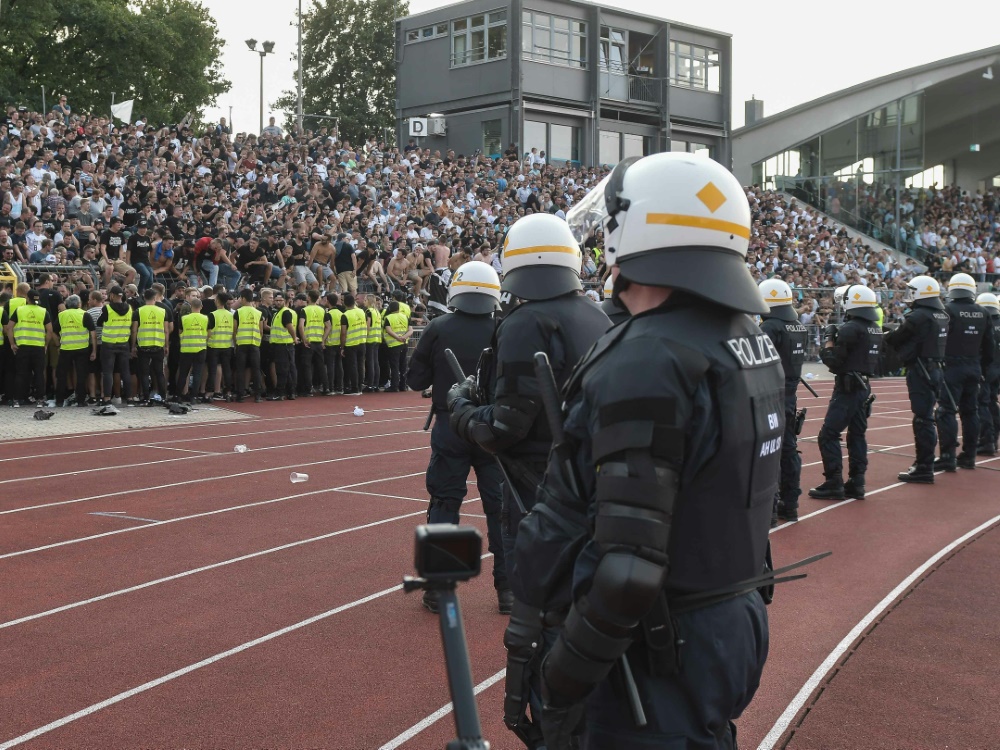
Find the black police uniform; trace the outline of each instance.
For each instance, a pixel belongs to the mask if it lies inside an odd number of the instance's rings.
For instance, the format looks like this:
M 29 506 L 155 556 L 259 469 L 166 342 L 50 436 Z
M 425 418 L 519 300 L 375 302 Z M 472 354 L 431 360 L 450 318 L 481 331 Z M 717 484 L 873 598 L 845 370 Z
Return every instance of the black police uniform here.
M 882 332 L 877 323 L 848 313 L 846 322 L 840 327 L 833 348 L 822 348 L 820 354 L 823 362 L 836 377 L 828 410 L 818 436 L 818 444 L 823 464 L 826 483 L 809 491 L 809 496 L 819 499 L 842 499 L 846 496 L 860 499 L 864 498 L 864 478 L 868 466 L 866 432 L 870 406 L 868 400 L 870 393 L 868 378 L 877 371 L 882 341 Z M 847 445 L 849 461 L 849 482 L 845 485 L 843 481 L 843 466 L 840 435 L 847 428 Z
M 458 437 L 449 425 L 446 401 L 448 392 L 455 380 L 444 353 L 447 348 L 454 352 L 465 373 L 473 373 L 483 350 L 489 346 L 494 330 L 492 315 L 472 315 L 459 311 L 432 320 L 422 334 L 409 363 L 407 381 L 413 389 L 421 390 L 433 386 L 433 408 L 435 417 L 431 438 L 431 456 L 426 475 L 426 486 L 430 499 L 428 523 L 459 523 L 460 507 L 465 497 L 470 468 L 474 468 L 487 523 L 488 548 L 493 554 L 493 581 L 497 591 L 509 588 L 500 528 L 502 471 L 492 456 L 481 448 Z
M 960 298 L 947 301 L 945 308 L 951 318 L 946 351 L 943 384 L 951 394 L 951 400 L 942 392 L 936 415 L 940 448 L 940 460 L 935 462 L 935 468 L 953 472 L 957 466 L 974 469 L 980 429 L 978 407 L 978 399 L 980 382 L 992 363 L 994 355 L 993 326 L 986 310 L 978 305 L 972 299 Z M 961 455 L 956 456 L 959 443 L 955 405 L 961 415 L 963 447 Z
M 916 456 L 914 465 L 910 470 L 899 475 L 900 480 L 933 484 L 933 463 L 937 436 L 934 415 L 941 384 L 941 367 L 944 360 L 949 328 L 949 318 L 938 298 L 928 300 L 916 300 L 913 307 L 898 328 L 885 334 L 885 345 L 895 350 L 898 357 L 907 367 L 906 380 L 913 418 L 912 423 Z
M 520 527 L 514 558 L 527 602 L 546 611 L 546 620 L 565 618 L 564 630 L 542 666 L 551 701 L 577 702 L 586 698 L 586 748 L 735 748 L 735 720 L 755 695 L 768 652 L 767 613 L 755 579 L 764 572 L 773 499 L 778 488 L 785 398 L 780 354 L 749 317 L 676 291 L 667 303 L 609 331 L 578 367 L 566 389 L 566 461 L 554 450 L 534 509 Z M 642 731 L 633 726 L 615 666 L 621 654 L 627 654 L 649 723 Z M 577 473 L 571 483 L 567 464 Z
M 998 395 L 1000 395 L 1000 312 L 991 308 L 985 308 L 990 316 L 993 331 L 994 353 L 993 361 L 985 371 L 985 380 L 980 387 L 979 400 L 980 433 L 978 452 L 983 455 L 995 455 L 998 448 L 998 438 L 1000 438 L 1000 405 L 998 405 Z
M 771 313 L 762 316 L 761 329 L 771 340 L 780 356 L 784 375 L 784 406 L 785 428 L 782 442 L 779 490 L 775 498 L 775 512 L 780 511 L 789 520 L 797 520 L 798 499 L 800 494 L 801 457 L 797 449 L 797 391 L 806 354 L 807 334 L 806 327 L 800 323 L 791 305 L 782 305 L 772 309 Z
M 630 316 L 628 310 L 616 304 L 610 296 L 604 299 L 601 303 L 601 308 L 611 321 L 612 325 L 618 325 L 627 320 Z
M 543 638 L 554 639 L 553 633 L 544 636 L 538 610 L 523 603 L 522 578 L 510 563 L 518 526 L 524 516 L 519 505 L 530 511 L 534 502 L 536 489 L 542 478 L 553 438 L 544 413 L 533 359 L 536 352 L 547 352 L 558 387 L 562 387 L 576 364 L 611 324 L 598 305 L 574 291 L 552 299 L 525 301 L 506 314 L 494 336 L 492 375 L 480 370 L 480 382 L 490 384 L 485 389 L 486 403 L 477 407 L 465 400 L 452 404 L 451 425 L 458 435 L 499 456 L 507 472 L 503 489 L 501 528 L 508 578 L 516 599 L 504 640 L 508 654 L 504 708 L 505 722 L 530 749 L 542 745 L 540 722 L 541 700 L 538 669 L 539 647 Z M 534 721 L 528 722 L 526 712 L 530 699 Z

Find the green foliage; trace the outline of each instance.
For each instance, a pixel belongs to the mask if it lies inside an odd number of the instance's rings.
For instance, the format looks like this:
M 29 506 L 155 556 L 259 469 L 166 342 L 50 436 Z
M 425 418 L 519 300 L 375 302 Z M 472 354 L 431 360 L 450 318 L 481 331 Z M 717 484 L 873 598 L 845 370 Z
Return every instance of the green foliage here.
M 229 90 L 230 84 L 222 76 L 220 57 L 223 44 L 212 16 L 195 0 L 0 0 L 0 100 L 41 109 L 41 86 L 47 87 L 47 103 L 51 108 L 59 94 L 65 94 L 75 112 L 109 111 L 112 91 L 117 101 L 136 99 L 134 114 L 145 115 L 155 122 L 179 122 L 188 111 L 196 111 L 215 102 L 217 96 Z
M 338 117 L 341 137 L 355 143 L 370 135 L 382 136 L 382 128 L 395 126 L 395 19 L 408 14 L 408 0 L 318 0 L 303 17 L 303 113 L 308 114 L 325 114 Z M 290 113 L 286 123 L 289 128 L 295 123 L 297 101 L 294 89 L 286 92 L 274 106 Z M 311 130 L 334 124 L 331 120 L 309 119 L 304 119 L 304 129 Z

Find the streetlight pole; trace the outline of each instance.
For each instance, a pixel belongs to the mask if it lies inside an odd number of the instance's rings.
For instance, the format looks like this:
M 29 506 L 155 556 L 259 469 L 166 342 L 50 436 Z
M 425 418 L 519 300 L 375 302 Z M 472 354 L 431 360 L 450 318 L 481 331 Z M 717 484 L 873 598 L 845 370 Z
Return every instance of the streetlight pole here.
M 302 43 L 302 0 L 298 0 L 298 41 L 297 56 L 298 64 L 297 87 L 297 119 L 298 135 L 301 136 L 303 131 L 303 66 Z
M 262 134 L 264 128 L 263 124 L 264 110 L 264 86 L 263 75 L 264 59 L 266 55 L 272 53 L 275 45 L 274 41 L 266 41 L 262 43 L 263 50 L 256 50 L 257 40 L 250 39 L 245 42 L 251 52 L 259 53 L 260 59 L 260 97 L 259 120 L 259 126 L 258 135 Z

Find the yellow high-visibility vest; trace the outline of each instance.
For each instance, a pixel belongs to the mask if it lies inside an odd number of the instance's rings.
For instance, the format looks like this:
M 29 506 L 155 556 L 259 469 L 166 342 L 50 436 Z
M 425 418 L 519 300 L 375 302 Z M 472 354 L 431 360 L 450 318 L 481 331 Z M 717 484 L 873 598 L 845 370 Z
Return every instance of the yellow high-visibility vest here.
M 364 311 L 356 307 L 345 311 L 343 316 L 347 321 L 348 327 L 346 341 L 344 341 L 345 347 L 351 347 L 360 345 L 366 343 L 367 335 L 367 323 Z
M 238 346 L 245 345 L 260 346 L 261 342 L 260 321 L 262 316 L 261 312 L 250 305 L 244 305 L 237 309 L 238 327 L 236 337 L 236 343 Z
M 45 319 L 46 309 L 36 304 L 23 304 L 17 310 L 17 319 L 13 330 L 16 346 L 44 347 L 46 343 Z
M 372 344 L 378 344 L 382 342 L 383 338 L 383 320 L 381 312 L 373 308 L 369 308 L 369 312 L 371 316 L 371 325 L 367 339 L 367 343 Z
M 124 314 L 118 314 L 111 306 L 106 306 L 107 320 L 103 326 L 102 343 L 109 344 L 119 344 L 126 343 L 130 340 L 133 312 L 130 306 Z
M 331 330 L 326 342 L 326 346 L 339 346 L 341 343 L 341 324 L 344 312 L 332 307 L 329 311 L 332 323 Z
M 409 321 L 403 313 L 398 312 L 387 315 L 386 319 L 392 331 L 398 335 L 403 336 L 409 327 Z M 399 341 L 387 335 L 386 340 L 387 346 L 391 348 L 402 346 L 405 342 Z
M 296 312 L 287 307 L 283 307 L 278 312 L 272 322 L 271 333 L 271 343 L 279 345 L 294 345 L 294 339 L 288 332 L 286 328 L 282 323 L 283 316 L 286 311 L 291 313 L 293 330 L 297 324 L 297 316 Z
M 58 314 L 60 329 L 59 338 L 61 351 L 76 351 L 89 348 L 90 344 L 90 333 L 84 325 L 85 311 L 78 309 L 66 309 Z
M 311 304 L 304 307 L 302 311 L 305 319 L 304 326 L 305 339 L 309 343 L 319 343 L 323 341 L 324 333 L 324 320 L 326 312 L 323 308 L 318 305 Z
M 190 313 L 181 317 L 180 349 L 181 353 L 197 353 L 207 349 L 208 317 L 200 313 Z
M 164 327 L 166 311 L 155 304 L 141 306 L 138 311 L 139 315 L 139 325 L 137 331 L 137 346 L 141 348 L 165 347 L 165 338 Z
M 222 309 L 211 312 L 214 319 L 214 327 L 209 330 L 208 343 L 208 348 L 223 349 L 230 348 L 233 344 L 233 316 L 228 310 Z

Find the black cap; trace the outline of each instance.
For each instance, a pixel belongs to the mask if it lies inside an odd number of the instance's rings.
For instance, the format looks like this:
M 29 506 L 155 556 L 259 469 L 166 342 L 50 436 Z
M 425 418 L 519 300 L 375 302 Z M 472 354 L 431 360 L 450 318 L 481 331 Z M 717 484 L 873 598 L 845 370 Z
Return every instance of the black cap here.
M 137 228 L 147 228 L 149 227 L 149 223 L 145 220 L 142 220 L 137 223 Z

